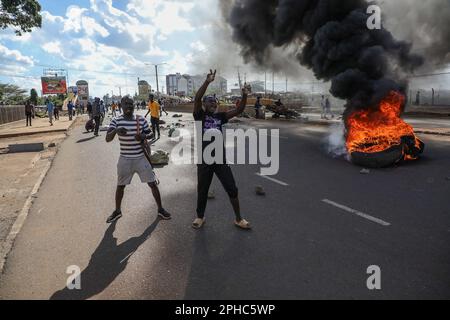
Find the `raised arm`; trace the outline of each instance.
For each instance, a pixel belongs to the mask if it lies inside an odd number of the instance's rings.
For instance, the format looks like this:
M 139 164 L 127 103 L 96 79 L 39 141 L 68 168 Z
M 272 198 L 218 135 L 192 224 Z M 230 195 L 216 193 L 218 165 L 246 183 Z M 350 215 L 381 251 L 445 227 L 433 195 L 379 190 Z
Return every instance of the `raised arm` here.
M 226 114 L 228 120 L 242 113 L 245 109 L 247 103 L 247 99 L 248 95 L 251 91 L 251 86 L 245 83 L 242 89 L 242 97 L 239 106 L 235 109 L 228 111 Z
M 196 113 L 200 111 L 202 107 L 202 99 L 210 83 L 214 81 L 216 73 L 216 70 L 212 71 L 212 69 L 210 69 L 210 73 L 208 74 L 206 79 L 202 86 L 199 89 L 196 94 L 194 102 L 194 113 Z

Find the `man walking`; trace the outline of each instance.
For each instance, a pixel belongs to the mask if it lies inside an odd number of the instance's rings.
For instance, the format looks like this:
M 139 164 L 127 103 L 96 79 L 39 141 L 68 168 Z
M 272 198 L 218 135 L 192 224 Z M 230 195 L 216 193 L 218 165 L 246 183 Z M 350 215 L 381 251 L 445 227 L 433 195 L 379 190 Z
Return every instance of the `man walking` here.
M 161 138 L 160 137 L 160 129 L 159 125 L 160 111 L 160 105 L 155 101 L 154 100 L 154 96 L 149 94 L 149 98 L 148 111 L 145 116 L 146 118 L 149 113 L 150 113 L 152 130 L 155 137 L 156 139 L 156 133 L 158 134 L 157 139 Z
M 197 191 L 197 217 L 193 222 L 192 226 L 197 229 L 201 228 L 205 222 L 204 216 L 206 207 L 209 188 L 214 174 L 219 178 L 229 197 L 234 210 L 235 218 L 234 224 L 243 229 L 250 229 L 250 223 L 242 218 L 240 212 L 240 206 L 238 196 L 238 191 L 230 166 L 226 163 L 225 154 L 225 147 L 223 144 L 223 158 L 218 163 L 215 161 L 211 164 L 205 163 L 203 155 L 197 167 L 197 176 L 198 180 Z M 195 97 L 194 108 L 193 115 L 197 125 L 201 125 L 202 135 L 211 130 L 218 130 L 222 133 L 222 126 L 227 123 L 230 119 L 242 113 L 245 108 L 250 87 L 245 84 L 242 90 L 242 98 L 238 108 L 232 110 L 227 112 L 217 112 L 217 99 L 211 95 L 203 97 L 210 83 L 215 80 L 216 71 L 210 71 L 204 83 L 199 89 Z M 205 141 L 202 136 L 202 156 L 205 149 L 213 141 Z
M 72 121 L 73 114 L 73 110 L 74 106 L 72 102 L 73 101 L 69 101 L 68 106 L 67 105 L 68 109 L 69 121 Z
M 167 116 L 168 116 L 168 112 L 165 109 L 165 99 L 159 99 L 158 102 L 160 106 L 160 117 L 162 117 L 162 116 L 163 111 L 166 115 Z
M 322 95 L 321 100 L 321 119 L 324 119 L 326 114 L 326 104 L 325 97 L 326 96 Z
M 96 97 L 92 106 L 92 118 L 95 122 L 95 126 L 94 133 L 95 136 L 98 136 L 99 126 L 100 126 L 101 112 L 100 99 L 97 97 Z
M 53 120 L 54 108 L 55 108 L 52 102 L 48 99 L 46 100 L 47 110 L 47 111 L 49 119 L 50 125 L 53 126 Z
M 114 211 L 107 220 L 107 223 L 111 223 L 122 216 L 121 205 L 126 185 L 130 184 L 135 173 L 138 174 L 142 183 L 147 183 L 151 189 L 154 198 L 158 208 L 158 214 L 161 218 L 166 220 L 171 219 L 171 215 L 162 207 L 161 198 L 152 166 L 145 156 L 141 143 L 147 141 L 147 135 L 151 133 L 147 121 L 142 117 L 137 118 L 134 114 L 134 104 L 132 99 L 128 97 L 123 97 L 121 103 L 124 113 L 123 115 L 113 119 L 110 124 L 106 137 L 106 142 L 111 142 L 117 133 L 119 137 L 121 151 L 119 161 L 117 167 L 118 179 L 115 199 L 116 203 L 116 207 Z M 139 122 L 140 133 L 137 131 Z
M 87 112 L 89 116 L 89 119 L 93 119 L 92 110 L 93 107 L 91 102 L 89 100 L 87 103 Z
M 59 110 L 58 105 L 55 105 L 54 108 L 54 116 L 55 120 L 59 120 Z
M 26 124 L 26 126 L 32 126 L 32 118 L 34 111 L 34 107 L 31 103 L 30 100 L 27 100 L 25 106 Z

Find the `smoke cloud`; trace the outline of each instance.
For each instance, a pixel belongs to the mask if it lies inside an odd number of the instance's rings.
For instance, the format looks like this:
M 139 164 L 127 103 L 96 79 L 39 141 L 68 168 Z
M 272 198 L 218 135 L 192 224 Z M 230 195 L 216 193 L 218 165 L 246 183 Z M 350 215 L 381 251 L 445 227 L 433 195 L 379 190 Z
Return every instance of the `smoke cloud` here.
M 272 66 L 274 49 L 282 49 L 295 50 L 296 61 L 312 70 L 317 79 L 331 82 L 330 92 L 336 97 L 347 101 L 346 116 L 355 109 L 368 108 L 377 108 L 380 101 L 392 90 L 407 93 L 407 83 L 405 75 L 423 64 L 424 60 L 421 56 L 411 53 L 411 43 L 404 41 L 399 41 L 385 28 L 369 30 L 366 23 L 370 15 L 366 13 L 368 5 L 376 3 L 360 0 L 235 0 L 226 19 L 231 28 L 233 41 L 238 44 L 245 62 L 253 62 L 262 66 Z

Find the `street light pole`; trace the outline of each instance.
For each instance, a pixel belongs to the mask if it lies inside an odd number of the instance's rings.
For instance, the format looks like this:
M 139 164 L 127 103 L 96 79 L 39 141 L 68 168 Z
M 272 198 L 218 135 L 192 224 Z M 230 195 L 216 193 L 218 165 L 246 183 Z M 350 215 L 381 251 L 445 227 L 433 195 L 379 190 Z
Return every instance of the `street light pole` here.
M 158 66 L 163 65 L 168 63 L 161 63 L 157 64 L 149 63 L 144 63 L 147 65 L 154 65 L 155 67 L 156 79 L 157 95 L 159 95 L 159 88 L 158 71 Z
M 159 65 L 155 64 L 156 79 L 157 91 L 157 95 L 159 95 L 159 88 L 158 73 L 158 66 Z

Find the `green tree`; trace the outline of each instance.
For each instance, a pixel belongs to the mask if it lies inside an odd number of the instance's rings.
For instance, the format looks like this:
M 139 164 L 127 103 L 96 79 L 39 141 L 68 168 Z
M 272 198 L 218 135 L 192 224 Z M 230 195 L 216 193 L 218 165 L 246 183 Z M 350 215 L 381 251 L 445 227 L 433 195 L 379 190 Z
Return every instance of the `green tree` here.
M 31 88 L 30 95 L 30 100 L 32 104 L 37 105 L 38 99 L 38 95 L 37 91 L 33 88 L 32 90 Z
M 37 0 L 0 0 L 0 29 L 4 29 L 11 27 L 14 29 L 16 34 L 20 36 L 25 32 L 31 32 L 33 28 L 38 27 L 40 28 L 42 23 L 42 17 L 40 13 L 41 7 Z
M 0 82 L 0 99 L 4 104 L 8 104 L 15 105 L 24 104 L 25 100 L 28 98 L 26 94 L 27 91 L 15 85 L 11 84 L 1 84 Z

